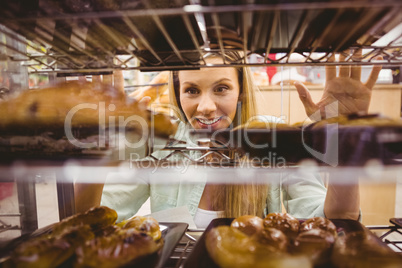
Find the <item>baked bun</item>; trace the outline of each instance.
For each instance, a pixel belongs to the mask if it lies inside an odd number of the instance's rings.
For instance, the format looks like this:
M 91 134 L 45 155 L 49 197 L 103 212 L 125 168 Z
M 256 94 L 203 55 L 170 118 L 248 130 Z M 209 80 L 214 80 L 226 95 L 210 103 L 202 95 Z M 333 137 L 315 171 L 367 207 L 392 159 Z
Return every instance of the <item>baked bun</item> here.
M 155 134 L 161 136 L 168 136 L 176 132 L 177 126 L 171 121 L 169 116 L 161 114 L 153 115 L 137 101 L 126 96 L 124 92 L 119 91 L 112 87 L 100 83 L 78 82 L 68 82 L 45 88 L 25 91 L 14 98 L 0 102 L 0 128 L 9 129 L 64 129 L 67 127 L 75 128 L 86 127 L 108 127 L 111 125 L 118 127 L 119 123 L 124 124 L 120 127 L 127 127 L 142 133 L 146 132 L 151 126 L 152 121 L 155 130 Z
M 65 262 L 73 256 L 77 247 L 94 238 L 94 235 L 89 225 L 79 225 L 77 226 L 69 225 L 61 232 L 55 236 L 46 234 L 41 236 L 28 239 L 14 249 L 10 257 L 2 265 L 2 267 L 30 267 L 34 268 L 49 267 L 59 267 Z
M 302 232 L 295 238 L 293 250 L 294 254 L 302 254 L 310 258 L 315 266 L 319 266 L 328 264 L 330 260 L 331 252 L 333 246 L 336 238 L 331 232 L 320 229 L 312 229 Z
M 274 268 L 282 267 L 293 268 L 311 267 L 311 261 L 305 256 L 301 255 L 297 256 L 293 256 L 284 251 L 269 244 L 262 243 L 256 238 L 257 234 L 249 236 L 236 228 L 232 228 L 229 226 L 218 226 L 206 232 L 205 245 L 210 257 L 220 267 L 225 268 L 234 267 L 243 268 L 256 267 Z
M 334 223 L 328 219 L 323 217 L 316 217 L 308 219 L 300 224 L 300 232 L 304 232 L 313 229 L 319 229 L 330 232 L 333 236 L 337 237 L 337 229 Z
M 248 215 L 244 215 L 237 218 L 232 221 L 231 226 L 233 228 L 235 228 L 241 231 L 247 235 L 250 236 L 256 233 L 260 233 L 264 228 L 263 223 L 263 219 L 257 216 Z
M 261 233 L 257 234 L 256 235 L 256 239 L 261 243 L 265 245 L 269 245 L 279 250 L 280 251 L 286 252 L 289 246 L 289 241 L 285 234 L 281 231 L 279 229 L 273 228 L 267 227 L 269 228 L 264 228 L 264 229 Z
M 100 206 L 98 207 L 94 207 L 83 213 L 78 213 L 74 215 L 64 219 L 53 226 L 53 230 L 52 232 L 54 236 L 64 232 L 65 229 L 72 226 L 89 225 L 95 233 L 98 230 L 108 227 L 110 225 L 115 224 L 118 216 L 116 211 L 108 207 L 104 206 Z
M 132 228 L 128 229 L 123 229 L 106 237 L 97 237 L 94 239 L 89 241 L 83 246 L 77 248 L 76 253 L 76 262 L 74 267 L 124 267 L 134 265 L 144 260 L 144 258 L 149 257 L 156 253 L 163 245 L 163 240 L 156 241 L 146 234 L 138 231 Z
M 269 213 L 264 219 L 264 228 L 275 228 L 281 230 L 285 235 L 291 239 L 295 238 L 297 235 L 299 231 L 299 227 L 300 225 L 299 220 L 287 213 Z
M 117 214 L 114 210 L 104 206 L 100 206 L 91 209 L 84 213 L 80 213 L 67 218 L 58 223 L 54 224 L 51 232 L 40 232 L 35 236 L 34 234 L 25 241 L 18 245 L 11 253 L 8 259 L 4 262 L 2 267 L 119 267 L 123 267 L 137 263 L 141 263 L 140 268 L 148 265 L 142 265 L 144 257 L 146 264 L 148 264 L 148 257 L 158 252 L 162 247 L 164 243 L 164 239 L 160 235 L 159 223 L 155 219 L 148 217 L 136 217 L 126 222 L 123 228 L 115 224 L 117 218 Z
M 153 218 L 149 216 L 135 216 L 119 224 L 123 229 L 127 229 L 132 228 L 136 229 L 137 231 L 145 233 L 150 236 L 155 240 L 159 240 L 161 237 L 161 233 L 158 221 L 157 221 Z

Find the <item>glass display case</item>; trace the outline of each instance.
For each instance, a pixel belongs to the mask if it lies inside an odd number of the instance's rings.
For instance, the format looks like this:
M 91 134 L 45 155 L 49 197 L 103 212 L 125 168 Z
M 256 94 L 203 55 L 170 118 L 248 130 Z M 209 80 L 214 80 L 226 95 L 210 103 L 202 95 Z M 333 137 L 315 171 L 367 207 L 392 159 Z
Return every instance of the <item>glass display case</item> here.
M 111 79 L 114 72 L 123 71 L 125 96 L 150 86 L 156 88 L 158 98 L 149 107 L 149 122 L 153 126 L 159 122 L 155 115 L 162 111 L 175 123 L 174 111 L 166 109 L 170 100 L 167 91 L 167 81 L 154 80 L 162 71 L 193 70 L 220 67 L 249 67 L 256 84 L 258 118 L 268 126 L 273 123 L 286 124 L 293 129 L 227 129 L 215 132 L 183 129 L 184 142 L 173 135 L 157 135 L 163 132 L 131 130 L 112 125 L 87 128 L 81 126 L 68 132 L 65 126 L 58 130 L 50 126 L 9 127 L 0 123 L 0 240 L 3 247 L 76 213 L 74 186 L 78 184 L 103 184 L 132 186 L 141 185 L 195 185 L 207 182 L 217 185 L 278 185 L 278 191 L 287 194 L 292 184 L 303 184 L 303 180 L 293 181 L 302 174 L 318 174 L 326 186 L 330 183 L 346 187 L 359 185 L 361 222 L 394 251 L 401 252 L 402 186 L 402 125 L 400 121 L 402 102 L 402 54 L 402 3 L 396 0 L 376 1 L 284 1 L 234 0 L 220 1 L 188 0 L 166 1 L 130 0 L 88 1 L 19 0 L 0 3 L 0 111 L 8 113 L 7 118 L 18 114 L 19 105 L 1 110 L 1 101 L 6 101 L 23 92 L 72 80 L 93 82 L 100 77 Z M 325 68 L 350 65 L 362 68 L 362 81 L 367 80 L 373 67 L 381 65 L 382 69 L 373 88 L 368 115 L 348 115 L 348 125 L 338 121 L 319 127 L 327 118 L 319 118 L 313 122 L 307 115 L 293 82 L 306 84 L 314 101 L 318 101 L 325 89 Z M 190 267 L 194 262 L 193 250 L 200 254 L 197 245 L 203 232 L 194 223 L 188 211 L 180 207 L 165 213 L 152 211 L 156 219 L 166 223 L 171 235 L 182 227 L 167 223 L 185 222 L 188 226 L 174 246 L 170 245 L 168 255 L 161 267 Z M 223 53 L 236 50 L 243 58 L 234 62 L 208 63 L 203 56 L 207 53 Z M 282 196 L 286 201 L 275 202 L 281 212 L 288 211 L 292 203 Z M 149 198 L 136 215 L 144 215 L 152 212 Z M 352 122 L 363 122 L 356 126 Z

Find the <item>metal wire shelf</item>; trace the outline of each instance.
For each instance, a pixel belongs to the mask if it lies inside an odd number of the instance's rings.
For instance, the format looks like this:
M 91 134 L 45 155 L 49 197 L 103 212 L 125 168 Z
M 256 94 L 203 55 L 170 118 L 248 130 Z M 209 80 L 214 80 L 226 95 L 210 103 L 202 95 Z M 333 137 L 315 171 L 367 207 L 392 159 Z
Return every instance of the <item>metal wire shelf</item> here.
M 228 66 L 226 62 L 220 65 L 208 65 L 201 59 L 204 52 L 223 52 L 229 50 L 241 51 L 245 55 L 243 61 L 231 65 L 237 66 L 294 65 L 341 65 L 346 64 L 369 65 L 402 65 L 402 35 L 400 30 L 402 3 L 396 0 L 376 1 L 342 1 L 330 2 L 322 1 L 303 3 L 286 3 L 266 4 L 261 1 L 249 1 L 239 4 L 235 1 L 227 1 L 227 5 L 220 4 L 216 1 L 192 1 L 184 3 L 180 1 L 171 1 L 165 6 L 155 7 L 152 1 L 137 1 L 137 7 L 114 9 L 93 10 L 88 9 L 83 12 L 53 11 L 61 9 L 49 0 L 40 0 L 49 5 L 45 11 L 42 4 L 40 9 L 20 14 L 17 10 L 14 14 L 6 3 L 3 9 L 0 23 L 14 31 L 5 30 L 0 26 L 0 32 L 8 39 L 16 40 L 28 46 L 27 52 L 14 49 L 5 40 L 0 41 L 0 48 L 8 51 L 1 53 L 2 58 L 24 62 L 30 73 L 78 73 L 89 74 L 101 72 L 111 72 L 115 69 L 130 70 L 136 69 L 148 71 Z M 322 16 L 330 17 L 323 23 L 324 29 L 316 29 L 311 26 L 322 20 Z M 347 25 L 348 32 L 343 32 L 338 26 L 341 22 L 354 23 L 353 27 Z M 334 53 L 344 53 L 345 59 L 329 60 Z M 390 39 L 380 41 L 392 28 L 396 34 Z M 262 60 L 256 62 L 250 61 L 249 55 L 257 54 Z M 363 48 L 363 57 L 357 57 L 355 53 Z M 271 57 L 272 52 L 278 54 L 276 58 Z M 332 36 L 332 42 L 325 40 Z M 142 25 L 139 20 L 145 21 Z
M 166 268 L 176 268 L 183 267 L 183 265 L 185 261 L 186 260 L 193 249 L 196 242 L 191 240 L 186 239 L 182 239 L 179 243 L 174 250 L 173 254 L 170 256 L 169 260 L 165 266 L 163 267 Z
M 367 226 L 370 231 L 376 232 L 380 231 L 385 232 L 379 235 L 379 238 L 393 250 L 402 254 L 402 228 L 395 225 L 383 226 L 377 226 L 373 225 L 375 226 Z
M 11 230 L 20 230 L 21 228 L 19 226 L 15 225 L 8 224 L 1 220 L 0 221 L 0 233 Z M 0 214 L 0 217 L 18 217 L 21 215 L 19 214 Z

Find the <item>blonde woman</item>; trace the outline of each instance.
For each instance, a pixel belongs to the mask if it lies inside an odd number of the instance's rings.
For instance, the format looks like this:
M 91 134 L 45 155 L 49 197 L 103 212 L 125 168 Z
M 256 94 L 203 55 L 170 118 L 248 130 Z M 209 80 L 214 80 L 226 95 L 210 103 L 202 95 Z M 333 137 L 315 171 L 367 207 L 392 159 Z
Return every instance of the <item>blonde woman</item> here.
M 184 184 L 149 184 L 146 177 L 143 184 L 118 187 L 112 183 L 104 186 L 101 203 L 115 209 L 119 215 L 119 220 L 123 220 L 134 215 L 145 201 L 150 198 L 152 212 L 183 206 L 187 206 L 198 228 L 205 228 L 214 217 L 236 217 L 244 214 L 263 216 L 268 213 L 282 211 L 282 201 L 289 213 L 299 218 L 308 218 L 316 216 L 325 216 L 329 218 L 359 219 L 359 192 L 357 184 L 345 186 L 329 184 L 327 189 L 319 175 L 303 172 L 296 172 L 288 177 L 280 179 L 284 183 L 235 185 L 225 185 L 204 183 Z M 245 67 L 213 67 L 194 70 L 173 71 L 170 76 L 170 100 L 178 109 L 182 127 L 216 130 L 235 126 L 244 123 L 256 114 L 254 90 L 249 70 Z M 358 109 L 367 112 L 371 91 L 381 67 L 375 67 L 366 86 L 359 81 L 358 68 L 341 67 L 340 78 L 332 67 L 327 67 L 327 81 L 322 100 L 318 104 L 312 101 L 307 89 L 301 84 L 295 85 L 308 114 L 312 114 L 317 110 L 323 110 L 325 106 L 335 99 L 345 104 L 340 113 L 349 113 L 355 107 L 355 103 L 366 103 Z M 241 55 L 233 51 L 224 55 L 218 54 L 206 54 L 204 59 L 207 63 L 216 64 L 235 62 L 241 62 Z M 86 204 L 99 204 L 100 195 L 98 191 L 96 201 L 86 202 Z M 166 155 L 166 152 L 155 152 L 155 157 Z M 356 96 L 350 92 L 360 92 Z

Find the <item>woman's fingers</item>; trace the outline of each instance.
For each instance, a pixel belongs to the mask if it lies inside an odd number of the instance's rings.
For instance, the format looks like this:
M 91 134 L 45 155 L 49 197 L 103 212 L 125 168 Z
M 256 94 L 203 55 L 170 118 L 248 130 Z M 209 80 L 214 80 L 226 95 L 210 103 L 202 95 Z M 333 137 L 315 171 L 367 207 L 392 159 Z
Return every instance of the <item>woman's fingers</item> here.
M 353 65 L 355 66 L 351 66 L 351 78 L 360 81 L 361 79 L 361 65 Z M 362 50 L 360 49 L 355 52 L 357 53 L 354 53 L 353 58 L 355 60 L 360 61 L 362 57 Z
M 307 115 L 309 116 L 311 115 L 318 110 L 319 107 L 314 103 L 312 99 L 309 91 L 305 86 L 305 85 L 299 82 L 295 82 L 294 84 L 297 90 L 299 97 L 303 104 L 305 108 Z
M 372 89 L 376 82 L 378 78 L 380 72 L 382 68 L 382 66 L 380 65 L 375 65 L 372 70 L 366 83 L 365 84 L 365 85 L 368 89 Z M 376 56 L 376 60 L 382 60 L 383 58 L 382 56 L 378 56 L 377 58 Z
M 142 98 L 141 98 L 138 103 L 141 110 L 142 109 L 146 109 L 148 106 L 151 100 L 151 97 L 147 96 L 146 96 Z
M 353 65 L 355 66 L 351 66 L 351 77 L 352 79 L 360 81 L 361 79 L 361 66 L 359 65 Z
M 334 65 L 326 65 L 325 69 L 326 71 L 326 81 L 329 81 L 335 78 L 336 78 L 336 66 Z M 335 58 L 335 54 L 332 54 L 328 61 L 330 62 L 334 62 Z
M 341 65 L 339 69 L 339 77 L 349 77 L 350 73 L 350 66 L 348 65 Z M 345 56 L 342 52 L 340 55 L 340 62 L 345 62 Z
M 138 90 L 131 92 L 128 96 L 136 99 L 140 99 L 142 96 L 141 92 Z

